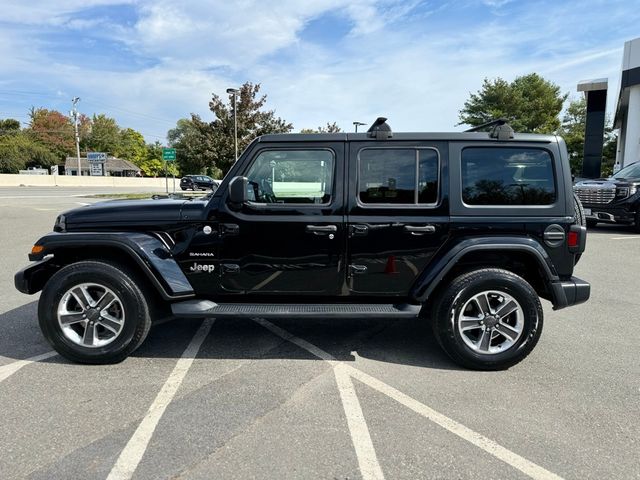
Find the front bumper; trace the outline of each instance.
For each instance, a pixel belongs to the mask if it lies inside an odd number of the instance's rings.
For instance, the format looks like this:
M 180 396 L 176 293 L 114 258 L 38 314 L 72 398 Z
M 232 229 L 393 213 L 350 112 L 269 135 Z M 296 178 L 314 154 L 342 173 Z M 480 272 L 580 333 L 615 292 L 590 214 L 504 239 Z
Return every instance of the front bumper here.
M 35 262 L 24 268 L 15 274 L 14 279 L 14 283 L 17 290 L 26 294 L 32 294 L 36 293 L 42 289 L 48 278 L 59 269 L 54 265 L 51 258 L 46 258 L 46 259 Z
M 599 222 L 629 224 L 634 222 L 635 218 L 635 211 L 626 208 L 621 206 L 610 206 L 598 204 L 583 204 L 583 208 L 585 209 L 585 215 L 587 219 L 594 220 Z
M 551 283 L 554 296 L 553 305 L 554 310 L 556 310 L 586 302 L 590 297 L 590 284 L 587 282 L 576 277 L 572 277 L 569 279 Z

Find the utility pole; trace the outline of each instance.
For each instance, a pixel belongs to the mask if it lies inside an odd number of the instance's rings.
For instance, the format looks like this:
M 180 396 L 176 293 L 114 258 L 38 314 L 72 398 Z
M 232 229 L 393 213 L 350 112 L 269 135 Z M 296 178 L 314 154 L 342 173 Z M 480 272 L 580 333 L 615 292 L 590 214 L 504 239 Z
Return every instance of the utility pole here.
M 240 89 L 231 88 L 227 88 L 226 92 L 233 95 L 233 99 L 234 121 L 234 133 L 235 155 L 235 163 L 238 159 L 238 150 L 237 127 L 237 95 L 240 93 Z
M 72 111 L 70 112 L 74 120 L 75 137 L 76 145 L 77 160 L 78 170 L 78 176 L 81 176 L 81 162 L 79 142 L 79 130 L 78 117 L 77 104 L 80 100 L 79 96 L 72 99 Z

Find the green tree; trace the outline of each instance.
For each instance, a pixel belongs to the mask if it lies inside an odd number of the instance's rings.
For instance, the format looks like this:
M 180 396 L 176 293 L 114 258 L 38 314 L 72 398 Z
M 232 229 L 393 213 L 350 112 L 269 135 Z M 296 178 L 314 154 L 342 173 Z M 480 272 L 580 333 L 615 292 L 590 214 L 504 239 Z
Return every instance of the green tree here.
M 209 124 L 201 120 L 198 115 L 193 114 L 189 120 L 185 118 L 178 120 L 176 128 L 170 130 L 167 135 L 170 146 L 176 149 L 177 162 L 181 171 L 185 174 L 207 174 L 220 179 L 222 174 L 221 170 L 216 167 L 215 160 L 215 150 L 211 145 L 212 137 Z
M 221 97 L 214 94 L 208 106 L 215 116 L 215 120 L 208 123 L 202 120 L 198 115 L 192 114 L 190 119 L 183 119 L 178 122 L 177 126 L 168 133 L 169 142 L 171 146 L 177 149 L 177 156 L 183 173 L 207 173 L 218 178 L 229 170 L 235 161 L 233 94 L 229 95 L 225 103 Z M 294 128 L 291 124 L 276 116 L 274 111 L 264 109 L 267 95 L 258 96 L 261 85 L 247 82 L 241 86 L 237 101 L 237 121 L 238 151 L 242 152 L 254 138 L 265 134 L 288 133 Z
M 73 126 L 70 118 L 57 111 L 43 108 L 32 108 L 30 111 L 30 126 L 26 130 L 29 135 L 42 145 L 52 152 L 57 158 L 61 160 L 75 152 L 75 135 Z
M 567 145 L 572 172 L 578 175 L 582 173 L 585 136 L 587 110 L 585 97 L 582 97 L 577 100 L 571 101 L 568 106 L 563 117 L 561 127 L 558 133 L 563 137 Z M 612 172 L 616 154 L 617 146 L 617 138 L 613 131 L 611 123 L 609 118 L 607 118 L 605 124 L 603 143 L 603 152 L 601 172 L 601 176 L 609 176 Z
M 147 144 L 145 157 L 138 166 L 141 168 L 143 175 L 154 177 L 165 177 L 165 163 L 162 158 L 162 144 L 157 140 L 154 144 Z M 173 175 L 178 176 L 179 172 L 174 162 L 167 162 L 167 175 L 169 176 Z
M 24 132 L 17 131 L 14 133 L 0 135 L 0 173 L 18 173 L 20 170 L 31 167 L 39 167 L 46 168 L 59 162 L 59 157 L 35 139 L 30 135 Z
M 560 93 L 560 87 L 535 73 L 531 73 L 517 78 L 510 83 L 500 78 L 494 80 L 484 79 L 482 88 L 476 93 L 472 93 L 460 111 L 459 116 L 460 124 L 477 126 L 498 118 L 506 118 L 516 132 L 543 133 L 555 133 L 560 127 L 559 114 L 568 95 Z
M 326 126 L 321 126 L 316 129 L 312 129 L 306 128 L 299 131 L 303 134 L 322 133 L 341 133 L 342 129 L 338 126 L 336 122 L 331 123 L 327 122 Z
M 9 119 L 0 120 L 0 135 L 8 133 L 15 133 L 20 131 L 20 121 L 15 119 L 7 118 Z
M 108 117 L 103 114 L 95 115 L 94 113 L 91 124 L 91 131 L 86 140 L 86 146 L 88 151 L 104 152 L 115 155 L 121 151 L 121 138 L 120 129 L 115 119 Z
M 118 150 L 114 152 L 116 156 L 130 161 L 140 167 L 141 163 L 147 158 L 148 148 L 143 135 L 139 132 L 131 128 L 125 128 L 119 132 L 120 139 L 119 140 Z

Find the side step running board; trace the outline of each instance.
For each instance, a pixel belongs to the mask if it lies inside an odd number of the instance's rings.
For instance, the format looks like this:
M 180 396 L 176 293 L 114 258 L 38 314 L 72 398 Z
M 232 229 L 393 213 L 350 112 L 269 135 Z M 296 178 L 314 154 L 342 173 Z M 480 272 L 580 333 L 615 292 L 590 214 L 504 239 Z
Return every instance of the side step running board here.
M 269 318 L 291 316 L 313 318 L 398 318 L 414 318 L 418 316 L 421 306 L 405 304 L 400 305 L 382 304 L 230 304 L 220 304 L 207 300 L 187 300 L 170 305 L 173 313 L 177 317 L 254 317 Z

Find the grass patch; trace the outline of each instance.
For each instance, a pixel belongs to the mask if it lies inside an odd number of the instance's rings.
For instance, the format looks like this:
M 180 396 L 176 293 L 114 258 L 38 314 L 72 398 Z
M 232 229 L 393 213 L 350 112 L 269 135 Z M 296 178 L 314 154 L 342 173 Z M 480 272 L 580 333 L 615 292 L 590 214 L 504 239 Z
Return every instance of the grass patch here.
M 133 200 L 138 199 L 150 199 L 157 194 L 151 193 L 113 193 L 109 194 L 97 194 L 83 195 L 84 198 L 95 198 L 102 199 L 100 198 L 109 199 L 129 199 Z

